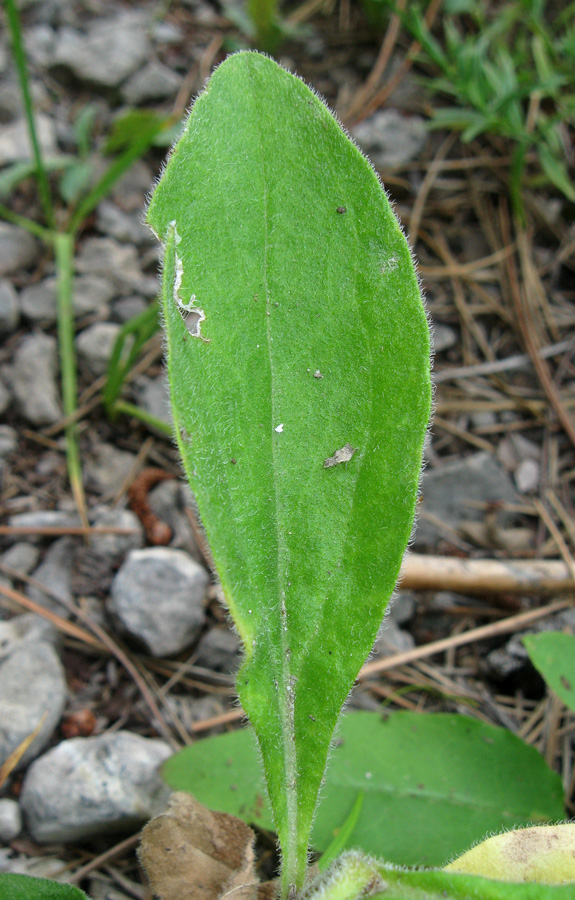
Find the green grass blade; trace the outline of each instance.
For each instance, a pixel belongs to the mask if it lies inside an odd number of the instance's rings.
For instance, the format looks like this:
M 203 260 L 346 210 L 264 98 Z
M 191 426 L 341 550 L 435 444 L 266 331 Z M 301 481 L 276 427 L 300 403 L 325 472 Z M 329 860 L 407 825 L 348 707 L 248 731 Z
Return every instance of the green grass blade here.
M 339 711 L 376 635 L 412 529 L 424 437 L 430 410 L 429 343 L 428 327 L 408 246 L 372 168 L 319 100 L 302 82 L 259 54 L 241 53 L 229 58 L 212 77 L 207 91 L 198 99 L 149 207 L 148 220 L 165 246 L 163 296 L 173 411 L 179 444 L 231 614 L 245 646 L 245 659 L 238 677 L 238 693 L 257 735 L 283 857 L 282 897 L 303 884 L 313 813 Z
M 41 148 L 38 138 L 29 81 L 27 64 L 19 12 L 15 0 L 5 0 L 5 5 L 14 58 L 19 78 L 22 93 L 24 109 L 32 148 L 41 201 L 46 221 L 50 228 L 54 228 L 54 213 L 51 193 L 46 169 L 43 163 Z
M 77 382 L 76 359 L 74 339 L 73 277 L 74 240 L 71 235 L 56 233 L 54 237 L 55 258 L 57 277 L 57 300 L 58 330 L 63 407 L 66 418 L 76 412 L 77 405 Z M 72 422 L 65 427 L 67 465 L 71 488 L 82 523 L 88 528 L 87 508 L 84 492 L 76 423 Z

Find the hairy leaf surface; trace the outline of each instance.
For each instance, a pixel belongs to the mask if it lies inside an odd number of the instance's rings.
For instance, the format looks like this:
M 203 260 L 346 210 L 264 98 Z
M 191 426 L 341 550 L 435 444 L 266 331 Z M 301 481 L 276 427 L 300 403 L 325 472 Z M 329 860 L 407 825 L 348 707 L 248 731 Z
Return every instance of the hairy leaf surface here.
M 337 716 L 373 641 L 396 580 L 412 527 L 424 437 L 430 410 L 429 345 L 428 327 L 408 246 L 372 168 L 318 98 L 299 80 L 262 55 L 241 52 L 222 63 L 197 101 L 150 204 L 148 220 L 165 246 L 163 296 L 173 410 L 178 441 L 228 605 L 246 650 L 237 692 L 256 732 L 284 862 L 284 884 L 302 885 L 313 813 Z

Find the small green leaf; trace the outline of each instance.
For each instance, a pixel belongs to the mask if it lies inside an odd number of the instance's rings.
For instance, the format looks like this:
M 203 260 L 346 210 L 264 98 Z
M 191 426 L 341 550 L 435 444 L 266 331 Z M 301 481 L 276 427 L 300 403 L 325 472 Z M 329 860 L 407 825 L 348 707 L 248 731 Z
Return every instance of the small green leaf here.
M 77 887 L 46 879 L 17 874 L 2 873 L 0 877 L 0 899 L 5 900 L 87 900 L 86 894 Z
M 409 249 L 375 173 L 316 95 L 272 60 L 253 52 L 229 57 L 213 74 L 206 91 L 198 98 L 149 206 L 148 220 L 165 247 L 163 295 L 173 412 L 180 450 L 208 538 L 227 603 L 245 647 L 245 660 L 238 676 L 238 693 L 257 735 L 283 857 L 282 893 L 303 885 L 311 824 L 337 718 L 358 670 L 370 650 L 394 585 L 412 528 L 424 438 L 430 412 L 429 330 Z
M 364 791 L 363 805 L 352 834 L 351 845 L 400 865 L 441 865 L 491 832 L 522 825 L 555 821 L 565 816 L 560 776 L 550 770 L 538 752 L 509 732 L 460 715 L 394 713 L 385 719 L 374 713 L 355 712 L 342 719 L 315 820 L 311 845 L 322 852 L 332 843 L 355 803 L 359 791 Z M 192 792 L 204 805 L 234 814 L 263 828 L 272 828 L 272 821 L 265 799 L 264 787 L 251 729 L 245 729 L 223 736 L 202 740 L 172 757 L 164 766 L 163 776 L 172 788 Z
M 568 708 L 575 712 L 575 636 L 558 632 L 543 632 L 538 634 L 525 636 L 523 641 L 532 662 L 550 687 Z

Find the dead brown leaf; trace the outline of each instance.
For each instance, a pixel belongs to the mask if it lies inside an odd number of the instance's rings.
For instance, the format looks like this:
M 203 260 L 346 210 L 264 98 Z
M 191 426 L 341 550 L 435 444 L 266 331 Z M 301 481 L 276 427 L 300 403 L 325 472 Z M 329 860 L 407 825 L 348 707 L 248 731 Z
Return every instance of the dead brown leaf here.
M 143 830 L 139 856 L 155 895 L 162 900 L 269 900 L 274 896 L 275 888 L 271 892 L 267 885 L 260 885 L 254 871 L 253 831 L 241 820 L 229 814 L 213 811 L 203 806 L 190 794 L 179 792 L 173 794 L 165 812 L 153 818 Z

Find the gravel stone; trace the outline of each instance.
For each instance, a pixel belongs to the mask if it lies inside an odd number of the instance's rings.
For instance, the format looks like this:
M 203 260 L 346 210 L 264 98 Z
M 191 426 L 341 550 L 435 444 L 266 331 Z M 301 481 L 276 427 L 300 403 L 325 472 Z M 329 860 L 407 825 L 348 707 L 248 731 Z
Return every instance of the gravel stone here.
M 13 389 L 22 411 L 23 416 L 32 424 L 37 426 L 52 424 L 59 420 L 62 415 L 56 378 L 58 370 L 57 355 L 57 340 L 49 335 L 40 333 L 27 336 L 16 350 L 14 365 Z
M 97 313 L 102 316 L 106 316 L 108 312 L 108 303 L 116 293 L 113 285 L 106 278 L 90 275 L 85 275 L 74 278 L 73 295 L 73 308 L 75 316 Z M 57 283 L 55 277 L 50 277 L 37 284 L 32 285 L 22 291 L 20 295 L 19 303 L 21 311 L 28 319 L 51 324 L 57 321 Z
M 98 322 L 83 330 L 76 338 L 76 346 L 78 358 L 83 361 L 94 375 L 101 375 L 105 373 L 114 347 L 121 328 L 117 323 L 105 322 Z
M 0 759 L 5 760 L 34 730 L 45 716 L 38 735 L 24 754 L 18 766 L 20 770 L 39 755 L 50 739 L 62 715 L 66 700 L 66 683 L 64 671 L 54 647 L 45 641 L 28 643 L 13 652 L 0 666 Z
M 141 297 L 137 295 L 133 295 L 121 298 L 113 304 L 113 309 L 114 315 L 120 322 L 124 323 L 145 311 L 149 304 Z
M 143 388 L 139 391 L 138 404 L 146 412 L 173 427 L 173 417 L 170 402 L 168 377 L 166 373 L 163 374 L 153 379 L 142 377 Z
M 214 671 L 220 671 L 232 674 L 237 670 L 241 657 L 241 644 L 239 638 L 227 628 L 212 628 L 202 637 L 196 650 L 196 661 L 198 665 Z
M 3 278 L 0 282 L 0 334 L 5 334 L 13 332 L 18 326 L 20 315 L 20 311 L 18 297 L 12 283 Z
M 460 521 L 479 521 L 483 516 L 483 510 L 473 508 L 472 503 L 477 502 L 502 501 L 517 503 L 519 498 L 511 479 L 499 462 L 489 453 L 484 451 L 444 464 L 426 472 L 423 479 L 423 500 L 421 509 L 429 512 L 450 527 L 457 528 Z M 418 549 L 434 547 L 438 539 L 445 536 L 438 527 L 420 516 L 415 534 L 414 547 Z
M 84 243 L 76 260 L 76 268 L 79 273 L 99 276 L 113 279 L 116 289 L 115 294 L 121 294 L 142 293 L 146 296 L 155 296 L 157 289 L 157 283 L 155 278 L 146 278 L 140 270 L 137 252 L 135 246 L 122 244 L 112 238 L 102 237 L 100 238 L 88 238 Z
M 370 158 L 376 168 L 382 169 L 400 165 L 416 158 L 426 144 L 428 133 L 424 119 L 418 116 L 404 116 L 392 108 L 378 112 L 352 129 L 352 135 L 362 149 Z
M 148 501 L 153 513 L 169 525 L 172 531 L 172 539 L 170 544 L 173 548 L 182 549 L 189 553 L 198 562 L 202 560 L 202 556 L 195 539 L 185 507 L 194 509 L 194 501 L 189 486 L 185 483 L 175 479 L 163 481 L 153 488 L 148 495 Z
M 26 821 L 34 839 L 40 843 L 78 840 L 96 835 L 121 831 L 134 831 L 163 809 L 169 796 L 169 791 L 160 778 L 159 767 L 172 753 L 170 746 L 161 740 L 145 738 L 125 731 L 88 738 L 75 738 L 61 742 L 33 764 L 26 775 L 20 800 Z
M 38 255 L 38 243 L 32 235 L 20 228 L 0 221 L 0 277 L 18 272 L 22 269 L 27 269 L 34 263 Z
M 100 232 L 115 239 L 121 243 L 135 244 L 139 246 L 153 244 L 156 240 L 152 232 L 142 221 L 142 212 L 132 214 L 126 212 L 114 203 L 110 201 L 104 201 L 99 206 L 97 211 L 96 226 Z
M 12 163 L 30 160 L 32 156 L 29 140 L 26 120 L 23 118 L 3 126 L 0 132 L 0 166 L 5 166 Z M 38 137 L 41 149 L 45 156 L 53 156 L 57 149 L 55 126 L 53 120 L 40 113 L 36 118 Z
M 59 32 L 50 67 L 54 74 L 65 77 L 71 74 L 80 81 L 97 88 L 113 89 L 117 87 L 128 77 L 145 63 L 150 53 L 150 47 L 146 34 L 144 17 L 138 12 L 129 12 L 107 19 L 101 19 L 90 25 L 87 35 L 67 27 Z
M 209 578 L 205 569 L 184 552 L 170 548 L 156 547 L 131 552 L 114 579 L 108 610 L 117 618 L 128 633 L 143 642 L 151 654 L 159 657 L 175 654 L 187 647 L 197 638 L 205 619 L 204 605 Z
M 98 554 L 112 558 L 125 555 L 132 550 L 141 548 L 144 541 L 143 529 L 140 520 L 131 510 L 125 509 L 99 507 L 92 513 L 92 525 L 97 528 L 119 528 L 132 530 L 134 534 L 94 534 L 91 538 L 91 548 Z
M 123 85 L 121 90 L 122 96 L 126 103 L 133 105 L 138 105 L 153 101 L 159 101 L 176 96 L 182 81 L 181 77 L 157 60 L 152 60 L 144 68 L 137 72 Z
M 78 516 L 76 513 L 64 510 L 35 510 L 16 514 L 9 517 L 8 524 L 14 528 L 28 528 L 32 530 L 46 528 L 60 528 L 79 527 L 81 524 Z M 42 539 L 42 536 L 32 534 L 28 536 L 28 541 L 35 542 Z
M 0 800 L 0 843 L 7 844 L 18 836 L 22 829 L 22 818 L 19 805 L 15 800 L 5 798 Z
M 417 594 L 411 591 L 405 590 L 399 590 L 394 596 L 387 608 L 386 613 L 386 620 L 390 620 L 400 627 L 408 623 L 414 618 L 417 607 Z
M 15 429 L 7 425 L 0 425 L 0 459 L 4 459 L 15 451 L 18 445 L 18 435 Z
M 540 466 L 538 462 L 532 459 L 524 459 L 518 466 L 515 471 L 514 476 L 515 481 L 518 491 L 523 494 L 529 493 L 533 493 L 538 490 L 540 479 Z
M 21 541 L 12 545 L 1 557 L 3 564 L 22 574 L 29 574 L 38 563 L 39 551 L 33 544 L 25 541 Z
M 115 495 L 122 487 L 132 471 L 136 460 L 135 454 L 117 448 L 111 444 L 98 442 L 94 445 L 92 451 L 92 456 L 85 465 L 85 481 L 88 488 L 104 495 Z
M 71 587 L 72 565 L 71 565 L 77 545 L 76 541 L 69 537 L 62 537 L 54 542 L 48 550 L 41 564 L 33 573 L 33 577 L 57 597 L 61 597 L 64 602 L 71 603 L 73 599 Z M 58 602 L 55 598 L 45 593 L 32 584 L 28 590 L 29 596 L 37 603 L 65 618 L 69 617 L 70 613 L 66 606 Z
M 526 635 L 550 631 L 565 631 L 572 633 L 575 629 L 575 608 L 570 608 L 535 623 L 527 630 L 514 634 L 504 647 L 498 648 L 489 652 L 485 658 L 483 667 L 488 675 L 495 680 L 501 682 L 513 676 L 517 676 L 530 666 L 528 654 L 522 640 Z
M 8 620 L 0 622 L 0 660 L 6 659 L 16 651 L 27 645 L 42 642 L 50 644 L 57 649 L 60 643 L 60 636 L 54 625 L 42 616 L 31 613 L 26 613 Z
M 454 346 L 457 342 L 458 338 L 457 333 L 454 329 L 446 325 L 439 323 L 433 323 L 433 342 L 434 352 L 437 354 L 442 353 Z
M 372 651 L 372 656 L 375 657 L 392 655 L 400 651 L 410 650 L 416 645 L 413 636 L 408 632 L 400 628 L 393 620 L 390 616 L 386 616 L 380 630 Z
M 72 874 L 68 867 L 70 862 L 51 856 L 44 857 L 40 856 L 30 857 L 20 856 L 16 858 L 1 858 L 4 851 L 0 850 L 0 871 L 40 878 L 49 879 L 64 883 L 69 881 Z

